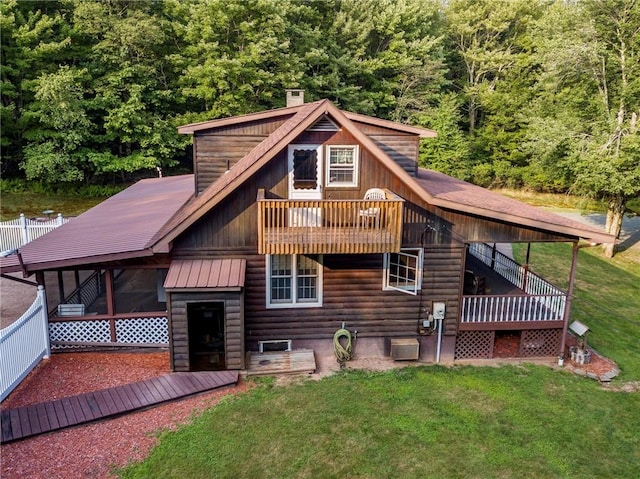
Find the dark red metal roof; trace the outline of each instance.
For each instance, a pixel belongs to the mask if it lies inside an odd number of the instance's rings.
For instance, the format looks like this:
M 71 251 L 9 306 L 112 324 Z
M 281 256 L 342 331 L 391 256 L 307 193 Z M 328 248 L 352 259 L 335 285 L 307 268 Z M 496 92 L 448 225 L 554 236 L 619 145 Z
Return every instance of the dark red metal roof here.
M 194 195 L 194 180 L 193 175 L 177 176 L 142 180 L 77 217 L 19 249 L 26 269 L 30 271 L 153 255 L 148 248 L 148 243 L 161 227 L 168 222 L 171 218 L 188 199 Z M 22 270 L 16 255 L 1 259 L 0 266 L 3 272 L 18 271 Z
M 435 171 L 419 168 L 416 180 L 419 184 L 432 198 L 427 201 L 436 206 L 512 223 L 599 242 L 615 242 L 615 237 L 607 234 L 599 228 L 589 226 L 564 217 L 501 195 L 486 189 Z
M 245 282 L 246 259 L 228 259 L 206 259 L 174 260 L 171 264 L 163 286 L 167 289 L 237 289 L 243 287 Z

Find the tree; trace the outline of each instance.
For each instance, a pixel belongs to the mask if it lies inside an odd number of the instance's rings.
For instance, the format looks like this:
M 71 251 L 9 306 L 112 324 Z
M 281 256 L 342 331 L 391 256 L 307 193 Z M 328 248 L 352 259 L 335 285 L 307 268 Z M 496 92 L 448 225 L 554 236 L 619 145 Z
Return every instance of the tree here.
M 83 94 L 82 78 L 86 72 L 72 69 L 68 67 L 61 67 L 57 73 L 43 74 L 36 82 L 35 101 L 29 105 L 24 117 L 35 119 L 38 125 L 27 132 L 26 137 L 30 142 L 24 149 L 24 161 L 22 165 L 28 179 L 36 179 L 51 183 L 83 180 L 84 175 L 82 146 L 89 136 L 93 125 L 87 116 Z
M 575 4 L 558 2 L 541 25 L 539 45 L 544 71 L 540 78 L 542 93 L 532 112 L 540 119 L 530 133 L 531 143 L 537 145 L 548 144 L 539 149 L 545 153 L 538 159 L 552 171 L 557 170 L 558 165 L 571 172 L 573 190 L 583 194 L 604 199 L 608 206 L 606 230 L 613 236 L 619 235 L 627 201 L 640 193 L 640 154 L 637 122 L 640 110 L 640 4 L 637 0 L 586 0 Z M 552 122 L 562 124 L 562 130 L 553 134 L 544 126 Z M 612 256 L 615 250 L 614 245 L 605 245 L 605 255 Z M 555 148 L 549 148 L 547 138 L 554 138 Z
M 66 2 L 46 1 L 20 2 L 13 0 L 0 1 L 0 61 L 1 103 L 0 108 L 2 131 L 0 142 L 2 150 L 2 174 L 16 174 L 23 159 L 23 148 L 25 144 L 25 136 L 34 125 L 35 117 L 25 118 L 23 112 L 34 101 L 39 76 L 55 72 L 60 64 L 65 62 L 70 55 L 71 35 L 68 20 L 70 9 Z
M 441 96 L 438 108 L 425 112 L 419 123 L 437 131 L 437 138 L 431 138 L 421 143 L 420 152 L 420 165 L 466 180 L 470 180 L 472 176 L 472 166 L 468 141 L 460 127 L 459 99 L 453 92 Z

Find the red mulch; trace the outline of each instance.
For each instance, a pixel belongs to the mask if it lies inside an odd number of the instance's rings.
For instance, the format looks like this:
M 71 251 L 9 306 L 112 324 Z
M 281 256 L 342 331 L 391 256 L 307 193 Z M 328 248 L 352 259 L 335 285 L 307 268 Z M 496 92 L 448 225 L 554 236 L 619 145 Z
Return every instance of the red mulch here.
M 63 478 L 102 478 L 113 477 L 111 472 L 114 467 L 121 467 L 132 461 L 142 460 L 157 442 L 157 431 L 174 429 L 179 425 L 187 423 L 194 415 L 215 404 L 221 396 L 246 391 L 249 385 L 241 381 L 237 386 L 214 391 L 112 419 L 71 428 L 2 445 L 0 475 L 3 479 L 22 478 L 38 479 Z M 110 353 L 72 353 L 56 354 L 41 363 L 2 404 L 2 408 L 12 408 L 97 390 L 151 378 L 169 373 L 169 353 L 146 353 L 138 354 L 114 352 Z
M 607 358 L 599 355 L 589 347 L 591 354 L 590 364 L 581 365 L 571 361 L 569 356 L 565 361 L 566 367 L 576 370 L 582 370 L 585 374 L 592 373 L 599 377 L 604 374 L 616 368 L 615 363 Z M 520 335 L 516 333 L 506 333 L 504 334 L 496 335 L 493 354 L 493 358 L 518 358 L 519 350 Z M 570 346 L 575 346 L 578 344 L 573 336 L 568 335 L 567 340 L 567 351 Z

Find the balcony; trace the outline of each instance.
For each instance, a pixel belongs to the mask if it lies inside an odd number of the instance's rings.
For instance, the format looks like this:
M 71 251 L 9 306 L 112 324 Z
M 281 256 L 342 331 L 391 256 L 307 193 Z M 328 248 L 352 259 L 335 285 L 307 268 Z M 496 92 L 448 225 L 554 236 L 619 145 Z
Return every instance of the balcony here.
M 260 254 L 358 254 L 396 252 L 400 251 L 402 235 L 403 199 L 388 190 L 386 192 L 387 199 L 381 200 L 308 200 L 266 199 L 264 188 L 258 191 L 258 250 Z

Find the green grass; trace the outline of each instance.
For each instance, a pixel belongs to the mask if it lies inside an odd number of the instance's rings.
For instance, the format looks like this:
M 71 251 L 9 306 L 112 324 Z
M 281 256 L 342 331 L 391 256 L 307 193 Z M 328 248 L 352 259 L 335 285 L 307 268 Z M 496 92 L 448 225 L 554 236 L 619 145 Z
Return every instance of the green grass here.
M 61 213 L 65 216 L 76 216 L 99 203 L 104 201 L 104 197 L 91 198 L 81 197 L 71 194 L 26 192 L 3 192 L 0 197 L 0 221 L 5 221 L 18 218 L 20 213 L 24 213 L 28 217 L 42 217 L 45 210 L 53 210 L 55 215 Z
M 124 478 L 516 478 L 636 478 L 640 465 L 640 395 L 602 390 L 596 382 L 548 368 L 527 365 L 500 368 L 444 367 L 410 367 L 383 373 L 351 372 L 277 388 L 263 382 L 255 390 L 221 403 L 176 432 L 163 434 L 159 444 L 145 461 L 117 472 Z
M 640 352 L 640 265 L 623 252 L 612 259 L 607 259 L 602 256 L 599 248 L 586 248 L 579 251 L 570 322 L 577 319 L 591 328 L 587 341 L 599 352 L 617 362 L 621 369 L 621 378 L 627 380 L 640 380 L 640 363 L 638 359 Z M 553 283 L 567 289 L 572 255 L 570 244 L 536 243 L 531 245 L 530 260 L 531 269 Z M 522 263 L 525 255 L 525 244 L 514 245 L 514 253 L 516 260 Z

